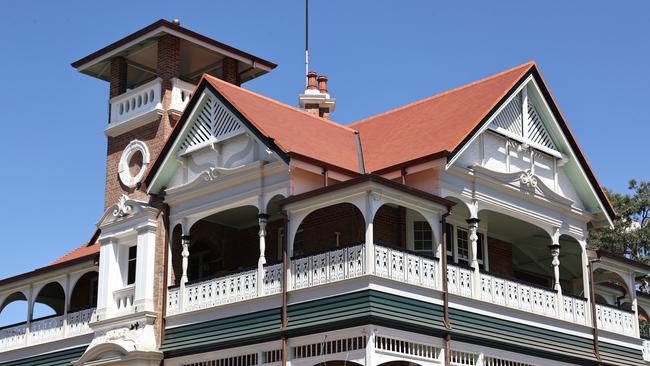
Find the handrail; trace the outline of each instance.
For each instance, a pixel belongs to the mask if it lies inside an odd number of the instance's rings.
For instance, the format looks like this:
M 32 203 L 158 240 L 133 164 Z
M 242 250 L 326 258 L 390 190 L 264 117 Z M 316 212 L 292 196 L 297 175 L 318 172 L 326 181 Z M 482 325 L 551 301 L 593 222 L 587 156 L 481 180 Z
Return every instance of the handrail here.
M 505 280 L 528 286 L 537 288 L 539 289 L 557 293 L 558 291 L 553 288 L 544 286 L 523 280 L 518 279 L 510 276 L 505 275 L 484 270 L 480 270 L 480 274 L 485 274 Z M 583 300 L 587 300 L 586 299 L 573 296 L 572 297 Z M 469 269 L 473 269 L 470 265 Z

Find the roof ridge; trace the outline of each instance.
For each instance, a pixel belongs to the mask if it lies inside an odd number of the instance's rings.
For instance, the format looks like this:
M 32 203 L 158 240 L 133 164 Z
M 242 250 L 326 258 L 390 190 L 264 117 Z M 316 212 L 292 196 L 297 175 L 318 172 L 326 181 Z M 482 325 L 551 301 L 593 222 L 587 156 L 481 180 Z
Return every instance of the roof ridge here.
M 204 74 L 202 78 L 213 80 L 226 85 L 230 87 L 235 87 L 244 92 L 254 96 L 258 97 L 282 107 L 293 111 L 301 113 L 317 121 L 322 122 L 335 127 L 342 128 L 350 132 L 354 133 L 358 132 L 358 131 L 349 127 L 328 119 L 313 115 L 299 108 L 291 106 L 271 98 L 255 92 L 236 85 L 232 84 L 213 76 L 208 74 Z
M 358 125 L 365 124 L 376 118 L 424 103 L 447 95 L 453 93 L 466 89 L 502 76 L 514 71 L 525 67 L 530 68 L 536 65 L 535 61 L 532 60 L 523 64 L 522 64 L 509 69 L 469 83 L 434 95 L 420 100 L 415 101 L 399 107 L 381 113 L 373 116 L 368 117 L 352 123 L 348 125 L 351 128 Z

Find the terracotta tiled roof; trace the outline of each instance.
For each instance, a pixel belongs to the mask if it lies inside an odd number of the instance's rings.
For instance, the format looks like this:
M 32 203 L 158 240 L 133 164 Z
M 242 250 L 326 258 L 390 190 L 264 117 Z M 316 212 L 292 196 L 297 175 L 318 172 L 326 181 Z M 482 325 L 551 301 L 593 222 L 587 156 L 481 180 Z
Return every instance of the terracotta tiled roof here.
M 308 157 L 355 172 L 359 172 L 359 165 L 355 137 L 356 131 L 326 119 L 318 117 L 308 113 L 301 109 L 295 108 L 210 76 L 206 74 L 204 78 L 263 134 L 271 139 L 286 153 L 293 153 Z
M 67 254 L 51 263 L 49 265 L 54 265 L 59 264 L 77 259 L 91 255 L 99 253 L 99 244 L 87 245 L 89 244 L 85 244 L 67 253 Z
M 428 98 L 349 125 L 360 132 L 366 170 L 372 172 L 438 153 L 454 151 L 512 88 L 535 64 L 531 62 L 487 78 Z

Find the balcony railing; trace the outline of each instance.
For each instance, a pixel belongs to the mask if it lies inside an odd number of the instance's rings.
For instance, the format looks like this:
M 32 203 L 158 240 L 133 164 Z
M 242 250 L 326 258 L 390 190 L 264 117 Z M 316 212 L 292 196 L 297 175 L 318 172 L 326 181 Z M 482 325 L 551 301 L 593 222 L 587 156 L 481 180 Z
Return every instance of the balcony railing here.
M 258 287 L 258 269 L 252 269 L 220 277 L 187 284 L 183 288 L 177 287 L 168 289 L 167 315 L 171 315 L 233 303 L 263 296 L 281 293 L 282 279 L 282 263 L 264 267 L 264 277 L 262 289 Z
M 634 328 L 634 319 L 635 315 L 633 312 L 606 305 L 598 304 L 596 306 L 596 313 L 598 328 L 600 329 L 630 336 L 635 336 L 636 332 Z
M 66 315 L 49 317 L 32 321 L 28 328 L 27 323 L 7 327 L 0 329 L 0 352 L 44 343 L 56 340 L 87 334 L 92 332 L 89 324 L 95 313 L 95 308 L 91 308 Z
M 311 255 L 292 258 L 289 265 L 291 276 L 288 281 L 289 291 L 305 289 L 359 277 L 369 274 L 402 283 L 442 291 L 440 263 L 438 259 L 400 248 L 375 244 L 371 261 L 366 261 L 367 249 L 365 243 Z M 566 321 L 576 324 L 590 326 L 591 314 L 587 299 L 561 294 L 551 289 L 486 272 L 476 270 L 467 266 L 447 264 L 448 293 L 537 315 Z M 186 285 L 184 289 L 178 287 L 169 289 L 167 314 L 171 315 L 233 303 L 281 292 L 282 274 L 281 264 L 265 267 L 262 289 L 258 288 L 258 271 L 255 269 Z M 634 313 L 607 306 L 597 305 L 598 329 L 635 337 Z M 372 263 L 369 271 L 366 263 Z
M 149 82 L 115 97 L 110 99 L 110 117 L 109 128 L 120 124 L 132 119 L 140 117 L 157 110 L 162 110 L 161 98 L 162 88 L 162 79 L 157 78 Z
M 155 117 L 163 112 L 162 99 L 162 79 L 157 78 L 115 97 L 111 98 L 110 103 L 110 116 L 109 125 L 106 131 L 108 135 L 116 135 L 122 132 L 125 123 L 130 122 L 136 123 L 139 122 L 145 123 L 153 121 Z M 195 88 L 193 84 L 188 83 L 176 78 L 172 79 L 172 89 L 169 110 L 178 113 L 182 112 L 185 108 Z
M 115 303 L 115 307 L 118 312 L 128 312 L 132 309 L 135 296 L 135 286 L 131 285 L 130 286 L 114 291 L 113 295 Z

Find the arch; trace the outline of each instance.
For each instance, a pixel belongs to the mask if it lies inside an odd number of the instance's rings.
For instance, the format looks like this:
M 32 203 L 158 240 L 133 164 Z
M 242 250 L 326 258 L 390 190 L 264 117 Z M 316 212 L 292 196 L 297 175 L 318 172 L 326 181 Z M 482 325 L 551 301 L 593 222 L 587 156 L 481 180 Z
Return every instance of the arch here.
M 398 247 L 419 252 L 425 255 L 435 256 L 440 236 L 439 223 L 433 216 L 415 209 L 392 203 L 384 203 L 377 210 L 373 218 L 374 243 L 385 245 Z
M 483 237 L 485 241 L 486 256 L 490 272 L 507 277 L 549 288 L 553 287 L 553 273 L 552 258 L 549 247 L 552 242 L 552 237 L 546 229 L 523 220 L 489 209 L 478 210 L 479 228 L 479 237 Z M 452 216 L 448 221 L 452 221 Z
M 365 238 L 365 220 L 362 212 L 356 205 L 347 202 L 343 202 L 317 209 L 312 211 L 300 221 L 293 236 L 290 252 L 291 256 L 300 256 L 309 255 L 325 251 L 333 250 L 339 247 L 361 243 L 363 243 Z
M 472 217 L 471 216 L 472 206 L 465 201 L 455 197 L 451 196 L 444 197 L 444 198 L 453 202 L 457 204 L 453 206 L 450 214 L 453 216 L 468 218 Z
M 91 348 L 87 349 L 83 355 L 76 361 L 72 364 L 81 366 L 94 361 L 98 361 L 106 359 L 120 359 L 122 360 L 128 357 L 128 352 L 126 348 L 121 345 L 114 343 L 100 343 Z
M 8 326 L 8 325 L 27 322 L 26 321 L 28 310 L 28 305 L 27 298 L 23 292 L 19 291 L 6 296 L 0 307 L 0 327 Z
M 583 266 L 583 247 L 581 243 L 572 236 L 567 234 L 563 234 L 559 236 L 560 249 L 560 281 L 563 293 L 577 296 L 585 293 L 585 270 Z
M 97 297 L 99 273 L 96 271 L 91 271 L 82 275 L 75 283 L 70 295 L 68 304 L 69 308 L 69 312 L 74 312 L 98 306 L 97 305 Z
M 389 361 L 382 363 L 376 366 L 415 366 L 415 365 L 419 366 L 422 364 L 410 361 L 404 360 L 397 360 L 393 361 Z
M 39 318 L 54 315 L 63 315 L 65 310 L 65 302 L 66 300 L 65 291 L 59 282 L 50 282 L 41 288 L 34 301 L 31 317 L 33 319 L 37 313 Z
M 286 198 L 286 196 L 282 194 L 276 194 L 271 197 L 265 200 L 263 207 L 266 209 L 266 213 L 271 215 L 273 213 L 279 213 L 281 212 L 281 208 L 279 203 L 282 199 Z
M 331 360 L 329 361 L 321 362 L 314 365 L 315 366 L 364 366 L 361 364 L 353 361 L 345 360 Z
M 258 208 L 254 205 L 246 205 L 233 208 L 213 214 L 195 222 L 189 229 L 190 241 L 190 254 L 188 264 L 188 280 L 192 281 L 221 276 L 229 272 L 236 271 L 256 266 L 259 258 L 259 239 Z M 180 256 L 181 252 L 177 251 L 175 255 Z

